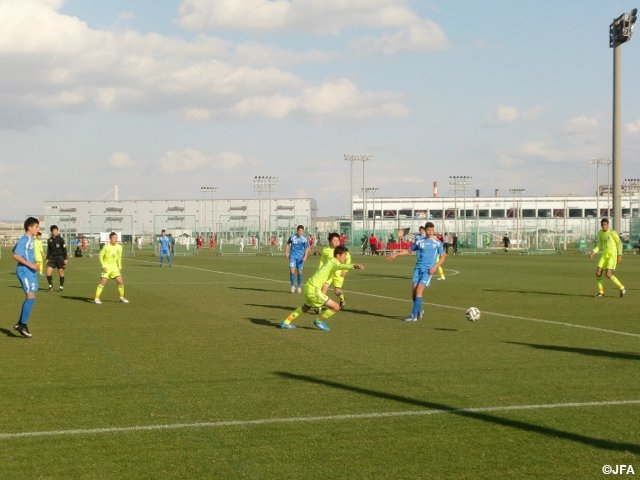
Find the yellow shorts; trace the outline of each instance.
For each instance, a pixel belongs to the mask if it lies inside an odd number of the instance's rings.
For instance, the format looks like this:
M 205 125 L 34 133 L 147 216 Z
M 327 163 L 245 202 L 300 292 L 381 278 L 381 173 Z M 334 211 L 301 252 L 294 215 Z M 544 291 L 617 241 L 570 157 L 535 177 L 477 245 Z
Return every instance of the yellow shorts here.
M 304 299 L 304 304 L 310 307 L 317 308 L 323 306 L 328 300 L 330 298 L 319 289 L 308 284 L 305 284 L 303 291 Z
M 598 267 L 604 270 L 615 270 L 617 265 L 617 254 L 603 253 L 598 262 Z
M 103 271 L 101 276 L 103 277 L 101 278 L 114 279 L 118 277 L 121 276 L 121 271 L 117 268 L 108 268 L 106 273 Z

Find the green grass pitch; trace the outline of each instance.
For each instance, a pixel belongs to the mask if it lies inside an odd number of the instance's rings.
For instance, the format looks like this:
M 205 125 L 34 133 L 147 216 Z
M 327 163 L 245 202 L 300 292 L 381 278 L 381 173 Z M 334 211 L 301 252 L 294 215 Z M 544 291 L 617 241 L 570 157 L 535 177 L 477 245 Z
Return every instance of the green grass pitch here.
M 315 330 L 311 313 L 298 318 L 296 331 L 276 328 L 303 297 L 289 292 L 287 260 L 282 256 L 210 255 L 175 257 L 173 268 L 158 268 L 158 259 L 147 253 L 123 260 L 128 305 L 118 303 L 114 281 L 106 286 L 99 307 L 91 302 L 100 275 L 97 258 L 71 259 L 64 292 L 46 293 L 43 279 L 30 323 L 33 339 L 20 338 L 13 329 L 23 297 L 14 274 L 15 265 L 6 248 L 0 261 L 0 389 L 0 479 L 535 479 L 602 478 L 603 465 L 633 465 L 640 476 L 640 288 L 640 257 L 626 255 L 617 272 L 629 292 L 621 300 L 610 281 L 605 281 L 606 298 L 595 299 L 595 262 L 580 254 L 536 256 L 502 255 L 448 257 L 445 282 L 435 281 L 425 292 L 425 320 L 406 324 L 399 319 L 410 312 L 413 258 L 357 257 L 367 270 L 350 272 L 346 280 L 347 309 L 328 320 L 331 332 Z M 479 307 L 483 317 L 475 324 L 464 319 L 467 306 Z M 314 272 L 318 257 L 309 258 L 305 276 Z

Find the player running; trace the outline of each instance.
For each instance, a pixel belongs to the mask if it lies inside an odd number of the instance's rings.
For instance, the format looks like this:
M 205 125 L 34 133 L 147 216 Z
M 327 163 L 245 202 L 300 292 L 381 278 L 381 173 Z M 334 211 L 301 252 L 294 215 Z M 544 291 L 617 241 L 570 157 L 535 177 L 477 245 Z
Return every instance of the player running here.
M 298 225 L 296 233 L 291 235 L 287 241 L 285 249 L 285 255 L 289 263 L 289 272 L 291 288 L 291 294 L 296 291 L 295 283 L 297 270 L 297 292 L 302 293 L 302 286 L 304 262 L 306 261 L 310 248 L 308 240 L 304 235 L 304 225 Z
M 354 264 L 346 263 L 348 248 L 340 245 L 334 249 L 334 257 L 325 264 L 314 273 L 307 282 L 304 287 L 304 304 L 292 312 L 279 326 L 284 329 L 292 329 L 297 327 L 292 323 L 300 314 L 305 313 L 315 308 L 326 307 L 319 317 L 314 320 L 314 325 L 321 330 L 330 332 L 330 328 L 326 324 L 326 320 L 336 313 L 340 311 L 340 305 L 323 293 L 323 288 L 334 275 L 337 271 L 347 271 L 353 269 L 364 270 L 363 264 Z
M 322 292 L 326 294 L 330 286 L 334 286 L 334 293 L 340 301 L 339 306 L 342 311 L 346 305 L 344 293 L 342 289 L 348 270 L 337 270 L 334 274 L 322 288 Z M 319 262 L 318 270 L 320 268 L 334 258 L 334 251 L 336 247 L 340 245 L 340 235 L 334 232 L 329 234 L 328 239 L 329 246 L 323 248 Z M 349 252 L 347 252 L 345 263 L 350 264 L 351 262 L 351 256 Z
M 425 226 L 426 233 L 425 237 L 418 235 L 408 250 L 403 250 L 389 256 L 387 260 L 392 261 L 399 256 L 409 255 L 412 252 L 416 252 L 416 263 L 414 270 L 412 291 L 413 305 L 412 313 L 402 319 L 405 321 L 414 321 L 421 320 L 424 316 L 424 311 L 422 307 L 423 301 L 423 292 L 424 288 L 429 286 L 432 276 L 444 262 L 446 258 L 442 243 L 437 238 L 434 233 L 434 224 L 428 221 Z
M 606 217 L 601 220 L 601 229 L 598 233 L 598 242 L 588 258 L 592 259 L 595 254 L 602 250 L 602 255 L 598 262 L 596 272 L 598 292 L 595 297 L 604 297 L 604 289 L 602 275 L 604 269 L 606 272 L 606 277 L 612 281 L 618 288 L 620 297 L 622 297 L 627 293 L 624 286 L 613 274 L 618 263 L 622 262 L 622 243 L 617 232 L 609 228 L 609 221 Z
M 110 242 L 103 247 L 100 251 L 100 260 L 102 268 L 101 280 L 96 290 L 94 301 L 97 305 L 102 304 L 100 297 L 104 287 L 109 279 L 115 279 L 117 284 L 117 288 L 119 295 L 119 301 L 123 303 L 130 303 L 124 296 L 125 287 L 121 272 L 122 268 L 122 245 L 118 243 L 117 233 L 111 232 L 109 235 Z

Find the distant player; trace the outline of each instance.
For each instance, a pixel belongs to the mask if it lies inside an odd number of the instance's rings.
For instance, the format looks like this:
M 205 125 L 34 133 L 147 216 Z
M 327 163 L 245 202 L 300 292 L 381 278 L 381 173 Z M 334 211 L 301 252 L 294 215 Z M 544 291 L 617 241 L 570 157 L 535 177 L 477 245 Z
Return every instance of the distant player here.
M 42 239 L 42 234 L 39 230 L 34 238 L 34 242 L 35 260 L 38 266 L 38 271 L 39 275 L 44 275 L 44 262 L 45 256 L 44 247 Z
M 604 289 L 602 276 L 603 270 L 606 271 L 606 277 L 612 281 L 618 288 L 620 297 L 622 297 L 627 293 L 624 286 L 613 274 L 618 263 L 622 262 L 622 253 L 623 249 L 621 240 L 617 232 L 609 228 L 609 221 L 606 217 L 601 220 L 601 229 L 598 233 L 598 241 L 589 258 L 592 259 L 595 254 L 602 250 L 602 254 L 598 262 L 596 272 L 598 292 L 595 297 L 604 297 Z
M 65 268 L 68 262 L 67 251 L 65 241 L 59 234 L 59 230 L 56 225 L 52 225 L 50 228 L 51 235 L 47 242 L 47 256 L 46 254 L 47 266 L 46 275 L 48 283 L 48 290 L 50 293 L 53 289 L 53 269 L 56 268 L 59 275 L 59 291 L 64 291 L 65 273 Z
M 334 274 L 322 288 L 322 292 L 326 294 L 330 286 L 334 286 L 334 292 L 340 301 L 339 305 L 341 311 L 345 306 L 346 305 L 344 293 L 342 289 L 348 270 L 337 270 Z M 329 234 L 328 239 L 329 246 L 323 248 L 320 259 L 318 269 L 319 269 L 334 258 L 334 251 L 336 247 L 340 245 L 340 235 L 334 232 Z M 351 265 L 351 256 L 349 252 L 346 253 L 346 263 Z
M 444 251 L 443 244 L 435 237 L 434 230 L 434 224 L 428 221 L 425 226 L 426 232 L 426 236 L 422 238 L 419 234 L 408 250 L 403 250 L 393 254 L 388 257 L 388 261 L 393 261 L 396 257 L 401 256 L 408 255 L 412 252 L 416 252 L 416 263 L 413 276 L 412 287 L 413 308 L 411 314 L 403 318 L 404 321 L 416 321 L 423 318 L 424 314 L 423 306 L 423 294 L 424 288 L 429 286 L 432 276 L 446 259 L 446 255 Z
M 302 293 L 302 286 L 304 262 L 306 261 L 310 250 L 310 246 L 308 240 L 304 235 L 304 225 L 298 225 L 295 234 L 292 234 L 288 239 L 285 248 L 285 256 L 287 257 L 289 265 L 289 272 L 291 288 L 291 294 L 296 291 L 295 282 L 296 284 L 296 271 L 297 273 L 297 292 Z
M 24 225 L 25 234 L 20 238 L 14 247 L 12 253 L 13 258 L 17 261 L 16 274 L 25 294 L 25 299 L 22 306 L 18 322 L 12 327 L 24 337 L 31 338 L 32 336 L 28 328 L 28 323 L 31 312 L 36 299 L 36 294 L 38 290 L 38 266 L 35 260 L 34 238 L 39 232 L 39 222 L 35 217 L 30 217 L 25 220 Z
M 109 279 L 115 279 L 119 296 L 120 303 L 130 303 L 124 296 L 125 288 L 123 278 L 121 273 L 122 267 L 122 245 L 118 243 L 117 233 L 113 232 L 109 234 L 109 243 L 104 246 L 100 251 L 100 259 L 102 270 L 101 279 L 97 287 L 94 300 L 95 304 L 101 304 L 100 296 Z
M 326 307 L 319 317 L 314 320 L 314 325 L 321 330 L 330 332 L 330 328 L 326 325 L 326 320 L 341 310 L 338 303 L 331 299 L 322 291 L 324 287 L 337 271 L 347 271 L 353 269 L 364 269 L 363 264 L 352 264 L 346 263 L 346 258 L 349 250 L 343 246 L 337 246 L 334 251 L 334 257 L 315 272 L 306 283 L 304 287 L 304 304 L 292 312 L 279 326 L 284 329 L 292 329 L 297 327 L 292 322 L 303 313 L 315 308 Z
M 171 256 L 171 240 L 166 234 L 166 229 L 161 229 L 161 235 L 158 239 L 158 250 L 160 258 L 160 267 L 163 267 L 163 263 L 165 256 L 169 267 L 173 266 L 172 265 Z

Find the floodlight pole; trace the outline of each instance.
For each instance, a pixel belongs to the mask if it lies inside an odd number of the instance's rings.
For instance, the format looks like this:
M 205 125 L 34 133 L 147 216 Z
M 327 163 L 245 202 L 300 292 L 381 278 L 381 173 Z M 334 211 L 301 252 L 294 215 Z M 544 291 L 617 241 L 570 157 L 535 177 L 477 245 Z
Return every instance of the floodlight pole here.
M 373 154 L 344 154 L 344 161 L 351 161 L 350 188 L 350 192 L 351 230 L 350 235 L 352 243 L 353 241 L 353 170 L 353 161 L 362 161 L 362 188 L 364 193 L 365 183 L 365 169 L 364 162 L 372 160 Z M 365 200 L 363 197 L 363 229 L 366 230 L 366 213 Z
M 269 235 L 271 235 L 271 193 L 276 190 L 279 178 L 276 176 L 254 176 L 253 183 L 254 192 L 258 192 L 259 196 L 259 222 L 258 245 L 262 240 L 262 192 L 269 192 L 269 205 L 268 228 Z M 271 242 L 268 240 L 269 249 L 271 249 Z
M 464 194 L 463 207 L 465 211 L 464 216 L 464 236 L 466 236 L 466 188 L 471 182 L 471 176 L 449 176 L 449 183 L 454 193 L 454 210 L 455 208 L 454 226 L 455 234 L 458 235 L 458 221 L 457 198 L 457 191 L 463 190 Z
M 200 189 L 205 195 L 204 215 L 205 221 L 205 239 L 207 236 L 207 227 L 206 216 L 207 212 L 206 205 L 206 194 L 207 192 L 211 193 L 212 207 L 212 224 L 211 235 L 213 232 L 213 225 L 215 224 L 214 207 L 215 206 L 214 202 L 213 193 L 219 188 L 216 186 L 201 186 Z
M 610 48 L 613 48 L 613 113 L 612 156 L 613 194 L 613 217 L 611 221 L 613 230 L 620 230 L 622 214 L 621 200 L 621 172 L 622 168 L 621 147 L 621 116 L 620 71 L 621 55 L 620 46 L 630 40 L 636 23 L 638 9 L 634 9 L 617 17 L 610 25 Z
M 368 193 L 372 193 L 373 213 L 373 233 L 375 236 L 375 229 L 376 225 L 375 220 L 375 192 L 379 190 L 379 187 L 365 187 L 363 188 L 362 189 L 364 198 L 368 198 Z M 367 209 L 364 210 L 367 211 Z
M 509 190 L 513 197 L 514 197 L 514 203 L 516 207 L 515 216 L 514 214 L 516 227 L 515 230 L 516 238 L 518 241 L 518 247 L 521 247 L 520 230 L 520 220 L 521 200 L 521 196 L 525 189 L 523 188 L 510 188 Z M 515 199 L 517 195 L 519 199 L 517 203 Z
M 596 215 L 596 219 L 600 219 L 601 215 L 599 204 L 600 193 L 599 176 L 599 168 L 602 164 L 607 166 L 607 178 L 609 182 L 609 166 L 613 162 L 608 158 L 591 158 L 590 160 L 591 164 L 596 166 L 596 208 L 597 210 Z M 599 221 L 596 221 L 595 229 L 597 234 L 599 227 Z M 610 185 L 607 185 L 607 190 L 610 191 Z

